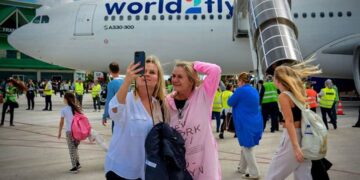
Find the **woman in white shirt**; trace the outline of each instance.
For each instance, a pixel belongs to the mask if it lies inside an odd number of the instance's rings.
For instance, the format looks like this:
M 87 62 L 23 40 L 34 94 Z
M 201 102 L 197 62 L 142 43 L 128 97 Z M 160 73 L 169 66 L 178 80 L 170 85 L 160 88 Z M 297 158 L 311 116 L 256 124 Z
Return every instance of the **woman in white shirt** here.
M 153 121 L 155 123 L 163 121 L 161 107 L 165 98 L 163 72 L 159 60 L 154 56 L 149 56 L 145 62 L 145 73 L 142 77 L 138 74 L 143 68 L 138 68 L 139 64 L 129 64 L 124 82 L 117 93 L 112 99 L 109 104 L 109 113 L 110 117 L 114 122 L 114 133 L 112 137 L 110 145 L 105 161 L 105 172 L 107 180 L 140 179 L 144 180 L 145 154 L 145 140 L 148 133 L 153 126 Z M 135 90 L 130 92 L 128 90 L 133 80 L 135 80 Z

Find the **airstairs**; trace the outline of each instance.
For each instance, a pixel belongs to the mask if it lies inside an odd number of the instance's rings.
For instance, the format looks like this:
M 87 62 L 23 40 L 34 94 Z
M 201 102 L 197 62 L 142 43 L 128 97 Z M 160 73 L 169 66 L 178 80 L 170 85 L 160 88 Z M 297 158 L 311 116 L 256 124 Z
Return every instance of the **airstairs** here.
M 303 61 L 300 49 L 297 41 L 298 33 L 297 29 L 292 19 L 292 16 L 289 5 L 287 0 L 234 0 L 233 23 L 233 40 L 244 37 L 248 34 L 252 51 L 253 51 L 253 63 L 256 63 L 257 71 L 261 71 L 263 73 L 272 74 L 275 67 L 281 64 L 286 63 L 299 62 Z

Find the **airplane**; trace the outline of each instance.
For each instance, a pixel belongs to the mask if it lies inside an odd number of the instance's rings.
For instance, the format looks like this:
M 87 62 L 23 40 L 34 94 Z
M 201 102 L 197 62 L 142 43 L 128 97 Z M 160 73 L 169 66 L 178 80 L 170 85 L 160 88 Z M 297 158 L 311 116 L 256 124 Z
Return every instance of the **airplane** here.
M 237 74 L 242 71 L 254 70 L 257 66 L 253 63 L 249 39 L 245 36 L 237 36 L 233 39 L 234 35 L 232 17 L 233 19 L 233 0 L 135 0 L 131 1 L 111 0 L 82 0 L 41 11 L 31 22 L 15 30 L 8 38 L 9 43 L 18 50 L 32 57 L 54 64 L 77 69 L 102 71 L 106 72 L 108 63 L 112 61 L 118 61 L 123 72 L 127 66 L 133 59 L 135 51 L 141 51 L 158 56 L 163 65 L 165 72 L 171 73 L 175 59 L 188 60 L 199 60 L 215 63 L 221 66 L 223 74 Z M 293 18 L 299 33 L 298 40 L 304 59 L 316 53 L 315 65 L 319 63 L 323 72 L 319 77 L 326 77 L 352 79 L 360 91 L 360 23 L 359 0 L 288 0 Z

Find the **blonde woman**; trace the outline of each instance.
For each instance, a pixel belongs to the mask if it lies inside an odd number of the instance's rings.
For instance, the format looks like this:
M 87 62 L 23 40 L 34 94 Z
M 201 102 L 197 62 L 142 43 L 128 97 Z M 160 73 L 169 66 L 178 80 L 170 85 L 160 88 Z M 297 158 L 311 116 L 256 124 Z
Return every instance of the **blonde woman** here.
M 172 73 L 172 82 L 174 90 L 173 93 L 168 95 L 166 100 L 171 118 L 170 119 L 170 126 L 176 129 L 182 136 L 185 140 L 185 144 L 186 152 L 185 157 L 188 171 L 192 176 L 194 180 L 216 180 L 221 179 L 220 163 L 218 159 L 217 144 L 212 133 L 211 124 L 212 103 L 219 84 L 221 72 L 220 67 L 214 64 L 196 61 L 197 62 L 177 62 Z M 201 73 L 207 75 L 203 82 L 199 85 L 199 81 L 197 73 Z
M 127 70 L 123 85 L 122 85 L 117 93 L 110 102 L 109 107 L 109 113 L 110 117 L 114 122 L 114 132 L 106 158 L 105 163 L 105 171 L 107 180 L 128 179 L 144 179 L 145 165 L 145 140 L 148 133 L 153 126 L 153 119 L 155 123 L 162 121 L 161 101 L 165 99 L 164 90 L 165 88 L 162 69 L 158 59 L 154 56 L 149 56 L 145 62 L 145 74 L 140 77 L 138 73 L 143 69 L 137 67 L 141 64 L 130 64 Z M 135 80 L 135 90 L 131 92 L 127 92 L 133 80 Z
M 321 73 L 317 66 L 313 66 L 307 65 L 308 61 L 294 66 L 280 66 L 275 69 L 274 78 L 274 83 L 281 92 L 279 96 L 279 105 L 285 121 L 282 139 L 278 149 L 271 162 L 266 179 L 269 180 L 282 180 L 287 178 L 293 172 L 295 180 L 311 180 L 311 161 L 304 158 L 300 145 L 302 136 L 301 133 L 301 110 L 299 109 L 285 92 L 291 92 L 298 101 L 304 104 L 307 99 L 305 90 L 302 79 L 303 79 L 310 75 Z

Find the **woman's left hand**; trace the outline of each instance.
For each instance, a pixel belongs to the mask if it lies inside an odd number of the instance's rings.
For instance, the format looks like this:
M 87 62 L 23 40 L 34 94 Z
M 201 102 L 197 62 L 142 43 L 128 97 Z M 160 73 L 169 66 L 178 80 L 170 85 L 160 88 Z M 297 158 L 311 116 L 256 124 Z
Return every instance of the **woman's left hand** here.
M 294 149 L 295 157 L 298 162 L 302 163 L 304 160 L 304 156 L 302 151 L 300 147 L 298 147 Z

